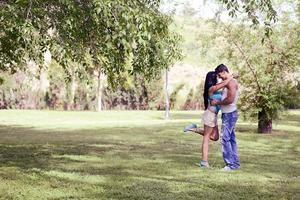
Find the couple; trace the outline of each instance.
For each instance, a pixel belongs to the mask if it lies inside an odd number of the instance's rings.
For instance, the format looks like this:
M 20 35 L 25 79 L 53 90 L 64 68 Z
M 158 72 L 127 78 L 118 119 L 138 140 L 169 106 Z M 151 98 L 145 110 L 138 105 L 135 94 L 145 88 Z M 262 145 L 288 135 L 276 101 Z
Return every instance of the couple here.
M 237 145 L 235 135 L 235 126 L 238 118 L 237 113 L 238 88 L 238 84 L 236 80 L 229 72 L 228 68 L 224 64 L 220 64 L 214 71 L 210 72 L 206 75 L 203 98 L 204 96 L 205 111 L 203 115 L 203 119 L 204 129 L 197 128 L 195 124 L 187 125 L 184 130 L 185 132 L 190 131 L 203 135 L 202 148 L 202 159 L 199 163 L 201 167 L 209 167 L 208 158 L 209 139 L 216 141 L 219 139 L 219 134 L 217 122 L 217 116 L 220 109 L 222 112 L 222 117 L 221 140 L 222 147 L 223 157 L 225 164 L 224 170 L 234 170 L 240 167 L 239 159 L 237 151 Z M 223 81 L 218 83 L 218 78 Z

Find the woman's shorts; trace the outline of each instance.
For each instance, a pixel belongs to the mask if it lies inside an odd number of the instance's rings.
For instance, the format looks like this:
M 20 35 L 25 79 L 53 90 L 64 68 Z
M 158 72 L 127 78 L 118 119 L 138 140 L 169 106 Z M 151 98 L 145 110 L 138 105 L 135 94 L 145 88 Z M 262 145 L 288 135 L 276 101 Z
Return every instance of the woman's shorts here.
M 213 127 L 217 126 L 217 114 L 213 113 L 213 112 L 207 109 L 206 111 L 205 109 L 204 115 L 203 113 L 202 120 L 203 124 L 210 127 Z

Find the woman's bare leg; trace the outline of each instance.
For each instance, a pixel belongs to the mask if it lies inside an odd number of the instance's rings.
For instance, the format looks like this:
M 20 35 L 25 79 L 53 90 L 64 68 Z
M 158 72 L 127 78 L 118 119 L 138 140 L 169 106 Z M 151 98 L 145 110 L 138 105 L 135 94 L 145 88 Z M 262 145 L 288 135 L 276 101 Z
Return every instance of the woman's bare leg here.
M 198 128 L 193 128 L 188 131 L 191 131 L 195 133 L 199 134 L 203 136 L 204 134 L 204 129 Z
M 210 138 L 212 141 L 217 141 L 219 138 L 219 133 L 218 126 L 217 126 L 215 127 L 214 127 L 211 133 Z M 204 136 L 204 129 L 198 128 L 195 128 L 188 130 L 201 135 Z
M 215 126 L 213 129 L 212 134 L 211 132 L 210 138 L 211 140 L 216 141 L 219 139 L 219 133 L 218 126 Z
M 208 162 L 208 158 L 209 144 L 210 135 L 211 135 L 214 128 L 212 127 L 211 127 L 204 125 L 204 134 L 202 144 L 202 160 Z

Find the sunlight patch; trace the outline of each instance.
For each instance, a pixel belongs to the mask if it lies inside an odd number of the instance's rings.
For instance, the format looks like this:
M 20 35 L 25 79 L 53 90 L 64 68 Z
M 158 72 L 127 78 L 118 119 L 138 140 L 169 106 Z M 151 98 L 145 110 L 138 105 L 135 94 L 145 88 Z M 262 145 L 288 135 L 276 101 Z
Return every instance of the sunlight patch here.
M 89 175 L 87 174 L 83 175 L 78 173 L 70 172 L 52 171 L 47 171 L 43 173 L 46 175 L 51 176 L 59 178 L 71 180 L 71 181 L 82 182 L 96 184 L 102 183 L 102 184 L 106 182 L 106 181 L 105 177 L 97 175 Z
M 75 161 L 91 162 L 99 162 L 103 161 L 103 159 L 99 157 L 94 156 L 78 155 L 54 155 L 51 157 L 56 158 L 65 158 Z

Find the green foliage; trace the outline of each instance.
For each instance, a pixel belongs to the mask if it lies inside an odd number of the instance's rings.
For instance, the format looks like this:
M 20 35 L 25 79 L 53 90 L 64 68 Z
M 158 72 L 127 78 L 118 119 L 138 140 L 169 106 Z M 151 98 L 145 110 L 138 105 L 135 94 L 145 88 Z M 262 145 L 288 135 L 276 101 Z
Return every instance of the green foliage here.
M 82 81 L 78 81 L 77 84 L 74 97 L 73 105 L 71 108 L 74 110 L 96 110 L 96 88 L 91 85 L 87 84 L 87 83 Z
M 38 6 L 40 2 L 34 1 L 9 1 L 11 2 L 4 1 L 6 2 L 1 2 L 0 17 L 0 61 L 0 70 L 10 71 L 13 73 L 19 69 L 25 66 L 26 60 L 30 59 L 35 61 L 40 64 L 42 63 L 43 59 L 43 53 L 46 49 L 49 44 L 49 38 L 47 32 L 47 28 L 46 17 L 43 12 Z
M 66 83 L 67 75 L 64 70 L 62 66 L 55 62 L 52 62 L 49 67 L 48 73 L 49 87 L 46 92 L 45 97 L 46 104 L 48 108 L 53 109 L 63 110 L 64 108 L 64 100 L 66 97 Z
M 180 83 L 180 84 L 176 86 L 170 95 L 170 109 L 174 109 L 175 108 L 175 104 L 177 100 L 178 96 L 178 94 L 180 91 L 181 90 L 182 90 L 185 85 L 184 83 Z
M 255 26 L 259 25 L 263 22 L 266 37 L 269 37 L 272 30 L 272 26 L 271 28 L 272 23 L 276 22 L 277 20 L 277 13 L 273 7 L 273 3 L 272 0 L 250 0 L 246 1 L 240 0 L 218 0 L 221 2 L 225 5 L 228 12 L 229 16 L 233 17 L 237 17 L 237 13 L 241 12 L 246 13 L 249 21 L 251 21 L 253 26 Z
M 184 111 L 185 110 L 188 110 L 193 109 L 192 101 L 193 99 L 194 94 L 194 90 L 193 88 L 191 89 L 190 90 L 188 94 L 185 102 L 183 106 Z
M 43 94 L 40 89 L 39 80 L 35 76 L 34 70 L 34 66 L 30 66 L 31 69 L 26 72 L 19 71 L 12 75 L 8 72 L 2 72 L 1 75 L 3 82 L 0 86 L 0 108 L 3 109 L 39 109 L 44 107 L 44 98 Z
M 171 17 L 160 12 L 158 8 L 160 4 L 160 0 L 148 0 L 136 1 L 114 0 L 76 1 L 66 1 L 62 0 L 56 1 L 5 1 L 1 3 L 0 24 L 1 35 L 0 46 L 0 60 L 1 70 L 17 71 L 26 60 L 33 60 L 42 65 L 43 55 L 47 48 L 52 52 L 53 58 L 65 68 L 71 67 L 70 61 L 92 66 L 92 68 L 100 68 L 107 75 L 108 81 L 112 86 L 116 85 L 119 79 L 124 73 L 135 74 L 143 74 L 149 80 L 160 74 L 161 69 L 168 68 L 173 61 L 180 58 L 180 52 L 177 45 L 179 36 L 169 30 L 169 25 L 172 21 Z M 90 56 L 90 62 L 86 62 L 86 56 Z
M 197 19 L 189 17 L 183 16 L 185 17 L 176 17 L 174 23 L 172 27 L 176 32 L 182 36 L 182 38 L 180 41 L 180 46 L 182 53 L 182 57 L 183 57 L 181 62 L 188 64 L 191 64 L 196 66 L 203 67 L 203 58 L 201 58 L 199 52 L 201 48 L 198 43 L 195 42 L 199 33 L 206 30 L 206 24 L 204 21 Z M 201 30 L 198 28 L 201 27 Z
M 191 88 L 185 100 L 185 102 L 182 106 L 181 109 L 186 110 L 198 110 L 202 109 L 204 110 L 203 90 L 204 86 L 204 81 L 201 81 L 199 85 L 194 89 L 195 88 Z
M 285 18 L 280 26 L 275 27 L 272 35 L 263 44 L 259 41 L 266 36 L 259 30 L 254 30 L 244 25 L 230 25 L 219 23 L 212 23 L 212 26 L 218 27 L 219 31 L 212 36 L 206 35 L 207 41 L 209 37 L 210 41 L 205 43 L 204 53 L 212 53 L 221 60 L 225 61 L 231 69 L 237 70 L 240 75 L 239 81 L 241 85 L 240 109 L 245 112 L 250 116 L 257 117 L 259 113 L 264 113 L 262 121 L 269 122 L 273 119 L 276 119 L 286 104 L 296 97 L 292 95 L 297 93 L 297 84 L 299 84 L 299 77 L 298 77 L 300 62 L 299 58 L 300 52 L 299 43 L 300 43 L 298 35 L 299 31 L 299 26 L 298 22 L 293 22 Z
M 253 39 L 249 39 L 249 33 L 243 36 L 243 41 L 240 37 L 239 42 L 241 47 L 246 54 L 248 64 L 244 62 L 244 65 L 237 65 L 238 69 L 241 74 L 241 81 L 245 89 L 241 98 L 242 106 L 242 110 L 247 111 L 262 112 L 262 111 L 266 112 L 266 118 L 263 120 L 270 120 L 278 117 L 279 113 L 290 100 L 297 89 L 297 80 L 294 79 L 294 74 L 299 70 L 299 57 L 291 54 L 295 53 L 299 55 L 300 49 L 293 47 L 294 45 L 296 35 L 292 31 L 288 33 L 283 29 L 280 30 L 273 33 L 275 34 L 263 45 L 258 50 L 256 44 L 257 38 L 256 34 L 252 34 Z M 290 37 L 284 37 L 287 33 Z M 247 55 L 252 54 L 251 57 Z
M 162 88 L 163 84 L 161 77 L 152 82 L 145 82 L 145 77 L 140 75 L 134 76 L 130 82 L 126 81 L 124 85 L 119 85 L 114 91 L 111 87 L 106 87 L 104 91 L 105 107 L 107 109 L 114 109 L 118 108 L 119 109 L 134 110 L 161 109 L 161 104 L 163 104 L 163 96 L 161 92 L 164 89 Z

